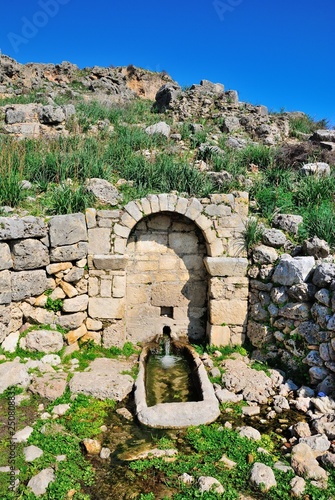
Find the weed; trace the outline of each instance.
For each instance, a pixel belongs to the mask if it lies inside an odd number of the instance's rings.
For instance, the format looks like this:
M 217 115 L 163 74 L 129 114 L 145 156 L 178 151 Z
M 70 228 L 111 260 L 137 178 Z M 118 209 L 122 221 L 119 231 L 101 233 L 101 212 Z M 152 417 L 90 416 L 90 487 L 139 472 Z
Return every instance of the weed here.
M 243 232 L 244 244 L 244 248 L 249 251 L 251 249 L 257 244 L 261 241 L 263 234 L 264 230 L 264 226 L 259 224 L 259 220 L 255 217 L 249 217 L 245 223 L 245 227 Z
M 60 299 L 54 299 L 54 300 L 49 296 L 47 299 L 45 306 L 45 307 L 48 311 L 52 311 L 56 312 L 61 310 L 63 305 L 63 301 Z

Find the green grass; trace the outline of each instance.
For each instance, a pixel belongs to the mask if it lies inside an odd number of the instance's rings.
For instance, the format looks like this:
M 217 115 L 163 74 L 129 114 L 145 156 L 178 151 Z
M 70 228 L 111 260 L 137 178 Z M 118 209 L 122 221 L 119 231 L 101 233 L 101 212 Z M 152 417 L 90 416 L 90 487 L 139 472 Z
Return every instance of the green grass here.
M 328 128 L 329 122 L 325 119 L 317 121 L 312 118 L 308 115 L 301 115 L 303 116 L 291 117 L 290 120 L 290 132 L 293 137 L 300 137 L 297 133 L 312 134 L 315 130 Z

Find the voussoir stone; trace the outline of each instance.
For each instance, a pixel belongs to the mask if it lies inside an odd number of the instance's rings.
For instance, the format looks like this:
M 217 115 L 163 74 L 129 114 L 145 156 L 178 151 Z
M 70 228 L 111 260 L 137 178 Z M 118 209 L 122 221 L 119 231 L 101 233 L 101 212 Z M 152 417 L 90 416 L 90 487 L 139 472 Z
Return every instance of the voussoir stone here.
M 77 214 L 62 215 L 58 215 L 51 218 L 49 222 L 50 245 L 54 248 L 60 246 L 72 245 L 79 242 L 88 240 L 86 222 L 85 215 L 81 213 L 75 213 Z
M 48 353 L 52 353 L 60 351 L 63 347 L 63 337 L 61 333 L 57 331 L 49 330 L 35 330 L 28 332 L 25 338 L 26 342 L 26 349 L 31 351 L 35 351 Z
M 277 484 L 273 470 L 268 466 L 259 462 L 255 462 L 251 470 L 250 482 L 257 487 L 263 491 L 269 491 L 269 489 L 276 486 Z
M 276 268 L 272 276 L 272 281 L 279 284 L 283 285 L 290 286 L 295 284 L 304 282 L 309 276 L 312 271 L 315 264 L 314 257 L 296 257 L 292 258 L 289 254 L 284 254 L 281 258 L 279 263 Z
M 49 256 L 48 248 L 44 244 L 38 240 L 34 239 L 27 239 L 23 240 L 19 240 L 14 242 L 12 246 L 13 268 L 18 271 L 23 270 L 27 270 L 39 268 L 48 265 L 50 261 Z

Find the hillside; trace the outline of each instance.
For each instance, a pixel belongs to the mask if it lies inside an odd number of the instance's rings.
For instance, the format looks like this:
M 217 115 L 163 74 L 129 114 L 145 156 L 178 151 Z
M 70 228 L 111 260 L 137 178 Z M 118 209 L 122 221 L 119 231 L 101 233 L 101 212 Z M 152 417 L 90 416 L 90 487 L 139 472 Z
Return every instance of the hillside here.
M 49 215 L 83 210 L 87 206 L 104 206 L 106 200 L 94 197 L 84 184 L 91 178 L 105 179 L 114 186 L 113 204 L 123 203 L 146 194 L 172 191 L 205 197 L 214 192 L 227 192 L 238 189 L 249 191 L 252 211 L 266 223 L 270 223 L 276 213 L 284 212 L 304 216 L 299 234 L 303 237 L 316 235 L 335 245 L 334 200 L 335 131 L 325 129 L 326 121 L 316 122 L 302 112 L 272 114 L 263 106 L 240 102 L 237 92 L 205 80 L 184 90 L 165 73 L 154 73 L 131 66 L 114 68 L 97 67 L 80 69 L 71 63 L 53 64 L 20 64 L 6 56 L 2 56 L 0 67 L 0 91 L 1 169 L 0 202 L 4 213 L 16 212 Z M 156 133 L 146 127 L 162 121 L 167 123 Z

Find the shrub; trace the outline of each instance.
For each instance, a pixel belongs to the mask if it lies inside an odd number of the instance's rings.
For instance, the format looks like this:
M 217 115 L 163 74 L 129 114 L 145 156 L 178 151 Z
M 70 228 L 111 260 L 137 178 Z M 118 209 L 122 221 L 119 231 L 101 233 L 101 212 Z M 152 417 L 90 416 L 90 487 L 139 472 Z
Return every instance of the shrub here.
M 255 217 L 250 217 L 245 224 L 245 228 L 243 232 L 244 240 L 244 246 L 248 251 L 254 246 L 261 241 L 264 230 L 264 226 L 260 225 L 258 219 Z

